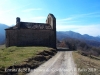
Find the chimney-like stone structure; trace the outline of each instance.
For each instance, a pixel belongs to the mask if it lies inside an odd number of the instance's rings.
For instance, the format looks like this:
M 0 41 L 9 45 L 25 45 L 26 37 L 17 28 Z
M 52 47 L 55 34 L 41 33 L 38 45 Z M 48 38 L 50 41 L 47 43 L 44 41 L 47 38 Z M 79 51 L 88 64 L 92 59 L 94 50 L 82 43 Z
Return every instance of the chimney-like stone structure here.
M 16 25 L 19 29 L 20 27 L 20 18 L 18 16 L 16 19 Z

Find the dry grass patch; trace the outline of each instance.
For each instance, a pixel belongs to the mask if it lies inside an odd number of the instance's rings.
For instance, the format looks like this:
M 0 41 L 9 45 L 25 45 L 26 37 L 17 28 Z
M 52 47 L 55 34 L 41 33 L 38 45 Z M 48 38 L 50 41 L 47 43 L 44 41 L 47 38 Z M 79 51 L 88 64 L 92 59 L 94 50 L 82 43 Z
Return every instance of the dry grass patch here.
M 79 75 L 100 75 L 100 60 L 89 58 L 91 57 L 84 56 L 80 54 L 77 52 L 73 52 L 73 56 L 76 64 L 77 64 L 77 68 L 82 69 L 80 70 L 86 69 L 83 71 L 78 71 L 79 73 Z

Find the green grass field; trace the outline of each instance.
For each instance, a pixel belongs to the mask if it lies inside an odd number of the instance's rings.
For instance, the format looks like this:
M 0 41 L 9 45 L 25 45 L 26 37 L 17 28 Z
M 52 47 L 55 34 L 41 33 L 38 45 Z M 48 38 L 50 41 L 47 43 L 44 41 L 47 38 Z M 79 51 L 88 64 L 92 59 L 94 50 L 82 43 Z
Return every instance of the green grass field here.
M 33 57 L 38 53 L 43 51 L 44 50 L 50 50 L 50 48 L 46 47 L 18 47 L 12 46 L 14 47 L 5 48 L 5 46 L 3 45 L 1 46 L 0 47 L 0 67 L 8 67 L 15 64 L 19 64 L 23 61 L 31 57 Z
M 100 75 L 100 60 L 96 59 L 99 58 L 100 57 L 95 57 L 95 59 L 93 58 L 92 58 L 85 56 L 82 55 L 77 52 L 73 52 L 73 54 L 74 60 L 77 66 L 77 68 L 80 68 L 81 70 L 84 69 L 88 71 L 78 71 L 79 73 L 79 75 Z

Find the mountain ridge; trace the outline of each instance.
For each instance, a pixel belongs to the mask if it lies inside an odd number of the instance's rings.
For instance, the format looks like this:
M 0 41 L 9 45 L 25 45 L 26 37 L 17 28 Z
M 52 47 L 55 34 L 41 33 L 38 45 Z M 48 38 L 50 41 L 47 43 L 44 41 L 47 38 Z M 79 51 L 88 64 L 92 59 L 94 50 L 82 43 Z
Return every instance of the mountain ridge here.
M 71 31 L 67 31 L 63 32 L 64 31 L 61 31 L 57 32 L 57 40 L 61 41 L 65 39 L 68 40 L 70 39 L 71 40 L 75 39 L 73 40 L 79 40 L 79 41 L 87 43 L 89 45 L 97 47 L 100 47 L 100 38 L 98 37 L 94 37 L 87 34 L 82 35 L 82 34 L 75 32 Z
M 86 34 L 83 35 L 79 33 L 72 31 L 58 31 L 57 34 L 58 39 L 60 39 L 60 40 L 64 38 L 69 37 L 78 39 L 82 40 L 86 40 L 99 41 L 100 43 L 100 37 L 96 37 Z
M 5 30 L 3 30 L 9 27 L 9 26 L 5 24 L 1 24 L 0 22 L 0 44 L 4 44 L 5 40 Z

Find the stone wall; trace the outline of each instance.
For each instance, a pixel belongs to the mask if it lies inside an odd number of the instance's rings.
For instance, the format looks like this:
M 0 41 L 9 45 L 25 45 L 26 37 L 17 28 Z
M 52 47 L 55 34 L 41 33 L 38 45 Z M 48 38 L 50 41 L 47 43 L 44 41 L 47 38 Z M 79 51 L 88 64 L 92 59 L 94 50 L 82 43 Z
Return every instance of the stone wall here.
M 17 45 L 17 30 L 6 30 L 6 47 L 14 46 Z
M 7 33 L 6 40 L 6 45 L 7 47 L 12 46 L 46 46 L 56 48 L 55 44 L 56 46 L 55 40 L 56 42 L 55 37 L 55 32 L 52 30 L 39 30 L 25 29 L 21 29 L 17 30 L 6 30 L 6 35 Z

